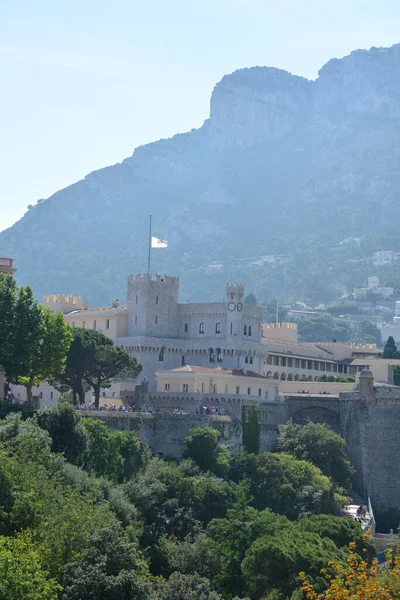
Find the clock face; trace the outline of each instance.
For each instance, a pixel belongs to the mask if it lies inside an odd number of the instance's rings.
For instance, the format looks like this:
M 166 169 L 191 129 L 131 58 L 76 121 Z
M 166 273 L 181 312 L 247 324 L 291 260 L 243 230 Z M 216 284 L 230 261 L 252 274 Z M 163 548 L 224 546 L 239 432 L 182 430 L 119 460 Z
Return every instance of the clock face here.
M 236 304 L 234 302 L 230 302 L 228 305 L 228 308 L 230 311 L 234 311 L 236 307 Z
M 242 311 L 242 304 L 239 302 L 237 305 L 237 309 L 239 312 Z

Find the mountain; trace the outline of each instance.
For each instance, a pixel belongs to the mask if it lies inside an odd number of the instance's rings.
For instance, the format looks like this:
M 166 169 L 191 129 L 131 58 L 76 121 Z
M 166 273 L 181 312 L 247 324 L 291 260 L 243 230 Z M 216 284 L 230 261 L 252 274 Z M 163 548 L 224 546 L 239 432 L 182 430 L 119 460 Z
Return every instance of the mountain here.
M 323 66 L 314 82 L 271 67 L 244 68 L 222 78 L 211 94 L 210 117 L 200 129 L 142 146 L 122 163 L 90 173 L 83 179 L 31 207 L 19 222 L 0 234 L 0 255 L 16 258 L 20 284 L 31 284 L 39 297 L 45 293 L 78 293 L 93 303 L 109 303 L 113 297 L 125 298 L 126 275 L 146 269 L 148 214 L 154 215 L 154 234 L 170 241 L 168 250 L 153 251 L 153 269 L 181 276 L 181 300 L 216 300 L 222 297 L 226 280 L 243 281 L 261 300 L 276 296 L 288 300 L 302 296 L 319 302 L 333 299 L 371 275 L 370 257 L 375 250 L 400 250 L 400 43 L 390 48 L 360 49 L 341 59 L 333 59 Z M 383 281 L 400 278 L 400 271 L 382 268 Z M 339 243 L 353 237 L 359 239 L 357 243 Z

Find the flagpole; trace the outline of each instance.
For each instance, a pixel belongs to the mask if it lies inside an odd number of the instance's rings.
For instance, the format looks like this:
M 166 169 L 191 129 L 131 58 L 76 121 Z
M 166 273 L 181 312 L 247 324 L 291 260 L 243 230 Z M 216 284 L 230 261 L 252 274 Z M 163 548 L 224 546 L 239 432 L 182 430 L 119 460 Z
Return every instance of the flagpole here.
M 148 267 L 147 272 L 150 273 L 151 273 L 151 243 L 152 223 L 152 215 L 150 215 L 149 220 L 149 233 L 148 252 Z

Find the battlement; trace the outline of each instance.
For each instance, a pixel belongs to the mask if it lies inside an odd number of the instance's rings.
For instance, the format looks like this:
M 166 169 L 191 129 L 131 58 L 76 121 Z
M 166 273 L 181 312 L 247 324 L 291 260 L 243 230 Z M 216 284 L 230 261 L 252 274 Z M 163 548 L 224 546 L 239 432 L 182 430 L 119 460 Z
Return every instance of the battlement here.
M 59 294 L 51 294 L 44 296 L 43 305 L 48 308 L 54 311 L 60 311 L 64 313 L 70 312 L 74 310 L 82 310 L 82 297 L 80 296 L 69 295 Z
M 128 282 L 139 281 L 154 281 L 165 282 L 175 284 L 179 284 L 179 277 L 166 275 L 167 274 L 156 274 L 154 275 L 150 273 L 143 273 L 145 274 L 138 273 L 140 274 L 132 275 L 128 276 Z
M 285 322 L 279 323 L 262 323 L 262 337 L 277 340 L 297 342 L 298 328 L 297 323 Z
M 13 265 L 13 259 L 11 258 L 1 257 L 0 260 L 0 274 L 13 274 L 16 270 Z
M 227 301 L 233 300 L 237 302 L 243 300 L 245 287 L 243 283 L 237 282 L 228 282 L 226 285 L 226 293 Z

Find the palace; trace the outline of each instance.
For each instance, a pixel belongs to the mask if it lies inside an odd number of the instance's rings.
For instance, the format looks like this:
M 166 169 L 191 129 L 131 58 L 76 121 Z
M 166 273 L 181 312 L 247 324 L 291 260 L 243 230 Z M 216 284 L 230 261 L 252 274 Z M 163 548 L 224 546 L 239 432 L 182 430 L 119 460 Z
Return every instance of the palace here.
M 193 303 L 179 303 L 179 278 L 166 275 L 139 274 L 128 276 L 127 305 L 122 305 L 115 299 L 110 306 L 93 308 L 78 296 L 50 295 L 45 297 L 44 304 L 55 310 L 62 310 L 67 322 L 74 326 L 98 330 L 112 339 L 136 358 L 143 368 L 140 379 L 146 378 L 152 390 L 157 390 L 156 372 L 172 370 L 187 365 L 209 368 L 220 367 L 227 370 L 238 370 L 281 381 L 316 380 L 323 375 L 349 375 L 349 365 L 356 358 L 365 358 L 366 362 L 377 355 L 376 345 L 351 345 L 331 343 L 302 343 L 297 341 L 297 323 L 262 324 L 263 307 L 244 304 L 244 285 L 240 283 L 227 283 L 225 300 L 221 302 Z

